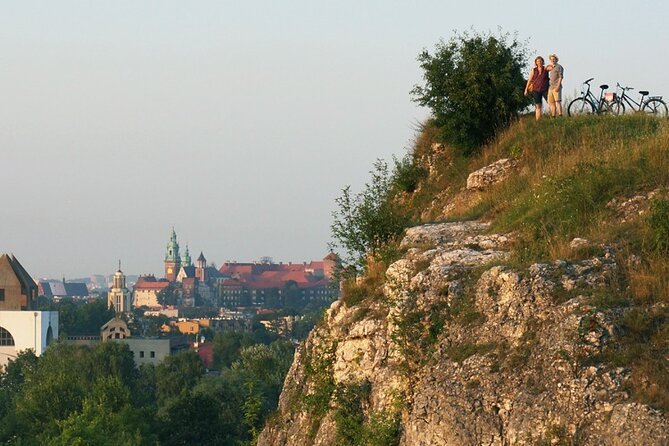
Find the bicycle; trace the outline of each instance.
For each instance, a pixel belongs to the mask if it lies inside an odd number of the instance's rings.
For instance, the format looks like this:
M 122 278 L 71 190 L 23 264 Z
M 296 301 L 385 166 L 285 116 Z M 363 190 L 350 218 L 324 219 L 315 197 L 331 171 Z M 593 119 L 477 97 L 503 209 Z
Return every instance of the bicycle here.
M 610 87 L 606 84 L 600 85 L 601 92 L 599 98 L 596 98 L 590 90 L 590 82 L 595 78 L 591 78 L 583 82 L 581 92 L 581 96 L 571 101 L 568 106 L 567 110 L 568 116 L 591 114 L 595 113 L 600 114 L 610 112 L 610 103 L 606 98 L 604 92 Z
M 627 91 L 634 89 L 631 87 L 624 87 L 617 83 L 616 92 L 619 90 L 623 92 L 610 104 L 612 114 L 617 115 L 624 114 L 628 107 L 633 113 L 643 113 L 654 116 L 661 117 L 667 117 L 669 113 L 666 103 L 662 100 L 662 96 L 649 96 L 644 101 L 644 99 L 650 92 L 641 89 L 639 93 L 641 96 L 639 103 L 627 95 Z

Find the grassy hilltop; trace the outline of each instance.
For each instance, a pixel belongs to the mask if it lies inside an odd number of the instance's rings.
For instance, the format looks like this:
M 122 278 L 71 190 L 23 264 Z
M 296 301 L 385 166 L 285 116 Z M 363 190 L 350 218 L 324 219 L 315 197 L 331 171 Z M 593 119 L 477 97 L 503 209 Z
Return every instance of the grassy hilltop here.
M 374 216 L 368 211 L 351 215 L 363 220 L 359 225 L 360 231 L 375 231 L 364 224 L 365 219 L 389 219 L 410 225 L 440 221 L 479 220 L 491 222 L 491 231 L 515 234 L 511 266 L 525 267 L 536 262 L 585 259 L 606 246 L 615 251 L 620 269 L 615 282 L 606 291 L 580 290 L 565 291 L 565 300 L 580 294 L 590 295 L 592 304 L 599 308 L 621 308 L 619 324 L 621 334 L 618 342 L 607 347 L 594 361 L 632 368 L 632 397 L 666 412 L 669 406 L 669 121 L 641 116 L 623 117 L 586 117 L 536 121 L 528 118 L 520 119 L 474 155 L 466 156 L 442 143 L 439 130 L 428 122 L 417 137 L 413 150 L 383 179 L 375 178 L 358 197 L 359 210 L 375 199 Z M 362 261 L 366 279 L 347 282 L 345 299 L 352 305 L 370 295 L 377 294 L 386 266 L 401 254 L 397 243 L 401 236 L 398 225 L 381 225 L 376 230 L 390 233 L 366 235 L 369 241 L 384 239 L 383 243 L 370 242 L 367 246 L 375 255 Z M 478 191 L 465 189 L 469 173 L 504 158 L 510 159 L 515 167 L 505 180 Z M 576 238 L 588 240 L 577 246 L 571 242 Z M 383 194 L 378 194 L 378 183 L 384 183 Z

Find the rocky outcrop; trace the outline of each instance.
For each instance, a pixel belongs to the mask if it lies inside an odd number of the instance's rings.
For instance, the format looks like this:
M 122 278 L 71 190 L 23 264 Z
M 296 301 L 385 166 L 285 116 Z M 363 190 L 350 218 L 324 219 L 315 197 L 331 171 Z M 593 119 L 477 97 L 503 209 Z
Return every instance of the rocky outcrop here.
M 627 309 L 601 303 L 592 296 L 605 294 L 618 273 L 615 250 L 602 246 L 598 255 L 581 261 L 539 263 L 520 269 L 507 265 L 513 236 L 506 234 L 489 234 L 488 224 L 473 222 L 427 225 L 409 229 L 402 244 L 407 254 L 388 268 L 382 294 L 350 306 L 340 301 L 333 304 L 323 321 L 300 348 L 285 383 L 277 415 L 261 434 L 258 445 L 341 445 L 348 432 L 342 427 L 340 389 L 350 384 L 359 389 L 360 427 L 366 433 L 391 432 L 399 445 L 525 445 L 548 444 L 611 445 L 669 445 L 669 419 L 658 411 L 633 401 L 629 393 L 630 370 L 591 360 L 619 336 L 617 322 Z M 390 420 L 383 431 L 373 424 Z
M 623 223 L 634 220 L 645 214 L 649 210 L 651 202 L 654 198 L 661 196 L 662 191 L 659 188 L 643 194 L 638 194 L 631 197 L 617 197 L 607 203 L 607 207 L 613 211 L 618 222 Z
M 466 187 L 469 190 L 481 190 L 500 182 L 507 178 L 513 170 L 516 164 L 513 160 L 504 158 L 471 173 L 468 177 Z

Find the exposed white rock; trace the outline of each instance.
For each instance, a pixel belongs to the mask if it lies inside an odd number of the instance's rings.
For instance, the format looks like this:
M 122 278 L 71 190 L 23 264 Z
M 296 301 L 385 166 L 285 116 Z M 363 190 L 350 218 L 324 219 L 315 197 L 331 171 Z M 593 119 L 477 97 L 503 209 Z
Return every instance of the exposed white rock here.
M 400 446 L 534 445 L 545 440 L 586 445 L 669 445 L 669 421 L 665 415 L 644 405 L 632 402 L 627 391 L 631 375 L 629 370 L 585 361 L 598 353 L 619 334 L 615 324 L 626 309 L 600 309 L 591 304 L 589 290 L 605 289 L 617 274 L 616 253 L 605 247 L 601 255 L 575 262 L 538 263 L 520 271 L 504 265 L 511 239 L 508 235 L 486 234 L 490 226 L 476 221 L 420 226 L 409 230 L 401 245 L 408 249 L 407 255 L 387 268 L 383 299 L 350 308 L 338 301 L 328 310 L 325 323 L 314 331 L 299 350 L 285 383 L 276 419 L 260 435 L 258 446 L 336 445 L 337 426 L 331 410 L 320 420 L 298 403 L 302 395 L 313 392 L 317 384 L 306 372 L 305 364 L 319 351 L 332 351 L 331 375 L 335 383 L 366 382 L 371 386 L 370 397 L 363 405 L 366 415 L 391 410 L 400 394 L 403 404 Z M 438 335 L 428 344 L 401 344 L 412 336 L 425 341 L 436 326 Z M 414 317 L 413 331 L 407 339 L 402 324 L 410 314 Z
M 468 176 L 466 188 L 469 190 L 480 190 L 502 181 L 508 177 L 515 167 L 517 163 L 513 160 L 505 158 L 499 160 L 472 173 Z
M 617 197 L 613 199 L 607 204 L 607 208 L 613 210 L 617 219 L 621 222 L 631 221 L 638 218 L 646 213 L 650 207 L 651 200 L 663 192 L 661 189 L 656 189 L 643 194 L 638 194 L 631 197 Z
M 570 248 L 573 249 L 578 249 L 589 246 L 590 242 L 587 239 L 579 238 L 578 237 L 573 239 L 570 243 Z

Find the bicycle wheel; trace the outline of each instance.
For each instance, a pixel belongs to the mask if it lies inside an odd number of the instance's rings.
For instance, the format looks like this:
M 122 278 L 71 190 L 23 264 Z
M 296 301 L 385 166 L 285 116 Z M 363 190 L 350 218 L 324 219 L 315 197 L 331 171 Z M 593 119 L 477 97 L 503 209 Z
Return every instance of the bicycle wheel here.
M 616 100 L 614 101 L 609 103 L 609 111 L 611 114 L 615 116 L 624 115 L 625 111 L 625 107 L 621 100 Z
M 567 111 L 569 116 L 588 115 L 594 113 L 595 109 L 591 102 L 581 97 L 575 99 L 569 103 Z
M 647 114 L 658 117 L 666 117 L 669 115 L 669 111 L 666 104 L 660 99 L 650 99 L 643 105 L 642 111 Z

